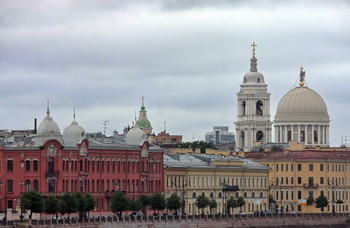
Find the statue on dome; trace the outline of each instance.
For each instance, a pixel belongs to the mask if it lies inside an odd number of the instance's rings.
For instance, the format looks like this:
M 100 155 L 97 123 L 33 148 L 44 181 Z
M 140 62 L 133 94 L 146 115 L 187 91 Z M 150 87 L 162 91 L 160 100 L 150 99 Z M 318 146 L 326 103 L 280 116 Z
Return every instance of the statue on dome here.
M 301 67 L 300 70 L 300 80 L 299 85 L 302 86 L 304 85 L 305 75 L 305 71 L 302 70 L 305 68 Z

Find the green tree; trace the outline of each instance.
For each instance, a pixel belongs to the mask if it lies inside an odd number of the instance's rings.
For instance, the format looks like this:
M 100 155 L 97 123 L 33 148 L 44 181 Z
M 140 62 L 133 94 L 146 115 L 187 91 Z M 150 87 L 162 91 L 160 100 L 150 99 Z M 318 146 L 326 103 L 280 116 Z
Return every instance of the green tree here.
M 314 198 L 310 195 L 307 199 L 306 201 L 307 205 L 312 205 L 314 202 Z
M 142 205 L 142 210 L 145 216 L 146 214 L 147 216 L 147 206 L 151 204 L 151 200 L 149 196 L 145 195 L 141 195 L 140 194 L 139 199 Z
M 209 205 L 208 205 L 210 209 L 210 213 L 213 214 L 213 211 L 212 210 L 216 208 L 217 208 L 217 201 L 216 203 L 215 199 L 211 199 L 209 202 Z
M 78 200 L 75 195 L 74 195 L 70 193 L 65 193 L 62 197 L 62 205 L 60 206 L 64 207 L 65 213 L 67 213 L 69 218 L 71 213 L 76 213 L 78 210 L 79 204 Z
M 167 208 L 170 210 L 174 210 L 176 213 L 181 207 L 181 200 L 179 196 L 175 193 L 173 193 L 167 200 Z
M 76 199 L 78 204 L 77 209 L 79 215 L 79 219 L 87 218 L 86 217 L 86 201 L 82 194 L 79 192 L 78 192 L 74 194 L 74 196 Z
M 53 215 L 58 213 L 60 208 L 59 205 L 59 199 L 56 197 L 52 195 L 49 195 L 45 200 L 45 207 L 44 212 L 53 216 Z
M 24 210 L 30 210 L 30 214 L 29 217 L 31 220 L 32 216 L 32 213 L 39 213 L 43 212 L 44 208 L 44 200 L 40 193 L 37 193 L 39 192 L 32 190 L 34 191 L 28 191 L 24 192 L 21 198 L 21 209 Z
M 238 208 L 239 206 L 241 211 L 242 210 L 242 206 L 245 205 L 245 201 L 243 197 L 241 197 L 241 196 L 237 198 Z
M 321 194 L 318 198 L 317 196 L 315 203 L 316 203 L 316 208 L 321 208 L 322 213 L 324 211 L 324 207 L 327 207 L 329 203 L 328 199 L 323 195 L 325 194 Z
M 153 210 L 158 210 L 158 214 L 159 212 L 159 210 L 164 210 L 166 206 L 166 201 L 163 195 L 159 193 L 156 193 L 151 196 L 151 206 Z
M 204 208 L 206 208 L 209 204 L 209 200 L 205 195 L 201 195 L 197 197 L 195 204 L 198 208 L 202 209 L 202 214 L 204 214 Z
M 134 211 L 139 211 L 142 207 L 142 203 L 137 199 L 130 199 L 128 203 L 129 207 L 128 206 L 129 210 Z
M 128 208 L 128 199 L 122 192 L 118 191 L 113 194 L 111 201 L 111 208 L 113 213 L 119 213 L 120 217 L 122 214 L 122 212 L 127 210 Z
M 237 199 L 236 201 L 232 195 L 231 198 L 228 200 L 227 205 L 228 212 L 226 213 L 230 214 L 230 210 L 232 207 L 232 212 L 234 208 L 239 207 L 239 205 L 237 201 Z
M 58 200 L 59 213 L 61 213 L 63 215 L 67 213 L 66 206 L 65 208 L 65 203 L 62 199 L 58 199 L 59 201 Z
M 89 215 L 90 215 L 90 211 L 94 210 L 96 206 L 96 200 L 90 195 L 92 194 L 86 193 L 83 197 L 85 198 L 86 204 L 86 211 L 88 214 Z

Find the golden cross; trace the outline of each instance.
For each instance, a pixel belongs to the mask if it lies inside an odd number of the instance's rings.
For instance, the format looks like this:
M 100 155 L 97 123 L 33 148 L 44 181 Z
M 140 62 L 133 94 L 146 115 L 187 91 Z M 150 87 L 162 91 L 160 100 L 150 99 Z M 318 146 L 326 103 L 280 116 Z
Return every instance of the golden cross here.
M 302 70 L 304 69 L 301 65 L 300 70 L 300 71 L 304 71 Z
M 252 52 L 253 50 L 253 56 L 255 56 L 255 49 L 256 51 L 255 47 L 257 46 L 255 43 L 254 41 L 252 45 L 251 45 L 253 48 Z

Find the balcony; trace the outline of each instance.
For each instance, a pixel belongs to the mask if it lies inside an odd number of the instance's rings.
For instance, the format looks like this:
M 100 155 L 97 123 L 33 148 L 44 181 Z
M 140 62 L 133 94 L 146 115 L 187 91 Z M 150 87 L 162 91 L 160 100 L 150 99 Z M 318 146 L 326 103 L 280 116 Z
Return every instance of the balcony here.
M 305 184 L 304 182 L 303 187 L 306 188 L 318 188 L 318 184 L 312 183 L 307 183 Z
M 49 171 L 48 170 L 45 172 L 45 176 L 48 177 L 58 177 L 59 173 L 59 170 Z

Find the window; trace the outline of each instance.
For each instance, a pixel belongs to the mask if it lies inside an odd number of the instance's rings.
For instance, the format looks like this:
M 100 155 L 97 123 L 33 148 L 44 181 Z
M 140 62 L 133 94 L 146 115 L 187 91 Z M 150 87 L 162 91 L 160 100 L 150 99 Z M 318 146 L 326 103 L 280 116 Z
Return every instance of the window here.
M 12 193 L 13 191 L 13 180 L 7 180 L 7 191 L 8 193 Z
M 260 131 L 259 130 L 256 134 L 256 140 L 257 142 L 261 142 L 263 138 L 263 133 Z
M 30 191 L 30 187 L 31 183 L 30 180 L 26 180 L 25 185 L 25 191 Z M 21 187 L 22 189 L 22 186 Z
M 314 130 L 314 142 L 317 143 L 318 143 L 318 135 L 316 130 Z
M 38 172 L 38 160 L 34 160 L 33 163 L 33 170 L 34 172 Z M 69 168 L 67 167 L 66 167 L 67 169 Z
M 324 177 L 320 177 L 320 184 L 324 184 Z
M 291 184 L 294 184 L 294 177 L 291 177 Z
M 291 164 L 291 171 L 294 171 L 294 166 L 295 165 Z
M 26 160 L 25 163 L 25 168 L 26 172 L 30 172 L 30 160 Z
M 297 171 L 302 171 L 302 164 L 297 164 Z
M 39 186 L 38 180 L 34 180 L 33 183 L 33 189 L 37 191 L 39 191 L 38 185 Z
M 279 167 L 277 163 L 276 166 L 276 171 L 279 171 Z
M 281 185 L 283 185 L 283 177 L 281 177 Z
M 13 160 L 8 160 L 7 163 L 7 172 L 13 172 Z
M 281 171 L 284 171 L 284 166 L 285 165 L 281 164 Z
M 324 164 L 320 164 L 320 171 L 324 171 Z
M 286 164 L 285 169 L 285 171 L 288 171 L 288 164 Z
M 298 177 L 298 184 L 301 184 L 302 180 L 302 178 L 300 177 Z
M 290 193 L 291 199 L 292 200 L 294 200 L 294 193 L 292 189 L 291 191 L 291 195 Z
M 303 129 L 300 133 L 300 141 L 303 142 L 305 141 L 305 132 Z
M 309 164 L 309 171 L 313 171 L 314 169 L 313 164 Z
M 287 176 L 285 180 L 286 184 L 287 186 L 288 184 L 288 178 Z
M 292 134 L 290 129 L 288 132 L 287 140 L 289 143 L 292 139 L 291 140 L 292 136 L 291 138 Z
M 263 115 L 263 103 L 260 99 L 258 102 L 257 100 L 256 107 L 256 115 Z
M 242 115 L 246 115 L 246 102 L 244 101 L 242 101 Z
M 298 192 L 298 200 L 302 199 L 302 193 L 299 189 Z
M 308 177 L 308 182 L 311 187 L 314 183 L 314 181 L 313 177 Z

